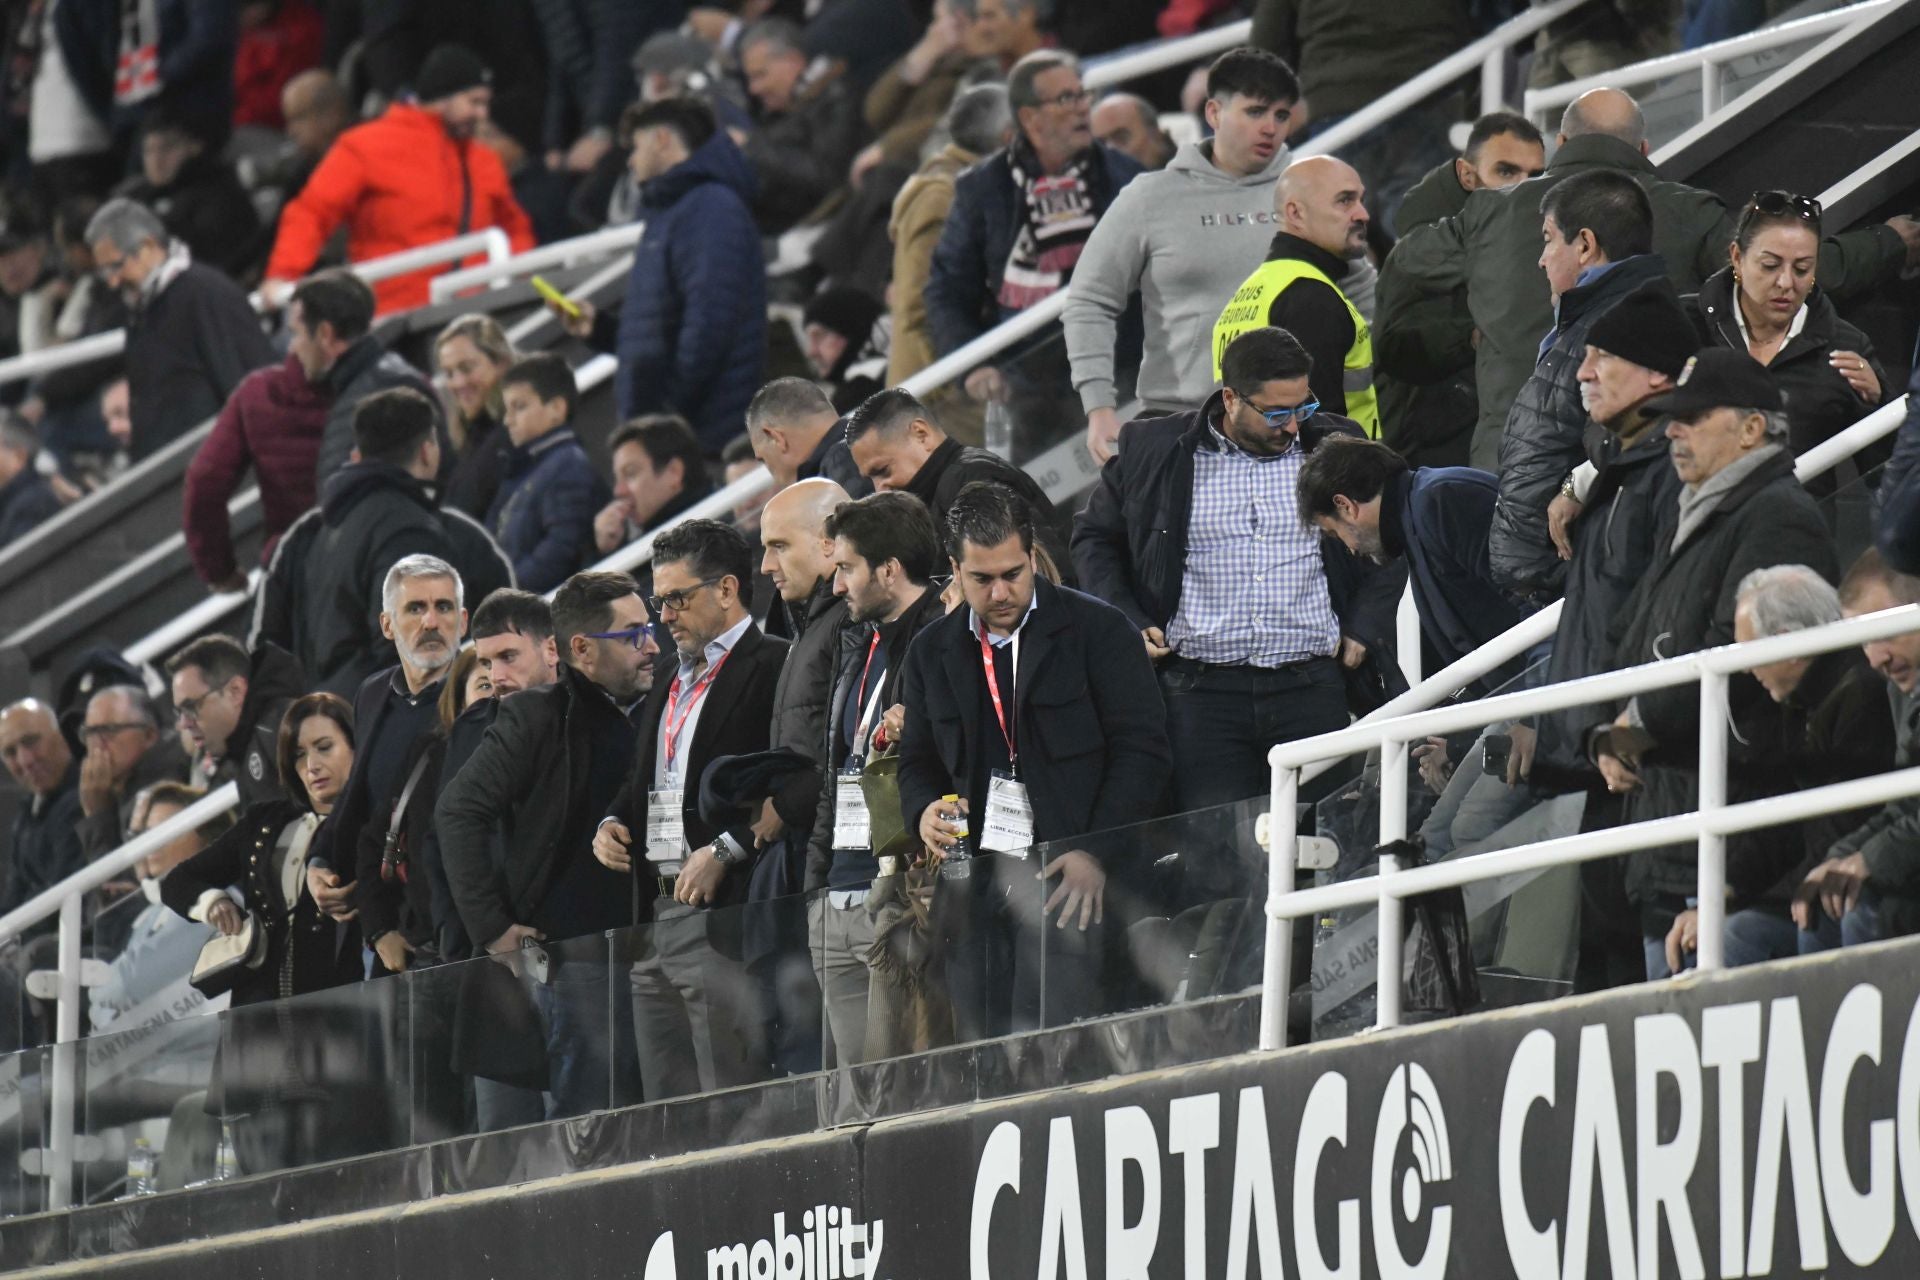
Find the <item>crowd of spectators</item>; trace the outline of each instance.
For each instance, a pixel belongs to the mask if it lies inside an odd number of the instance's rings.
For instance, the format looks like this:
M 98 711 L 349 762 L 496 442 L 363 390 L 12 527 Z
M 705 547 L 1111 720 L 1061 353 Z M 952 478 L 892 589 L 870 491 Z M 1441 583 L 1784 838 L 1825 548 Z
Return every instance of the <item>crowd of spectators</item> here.
M 97 1031 L 176 980 L 200 940 L 258 927 L 265 955 L 231 990 L 234 1010 L 491 954 L 511 962 L 507 991 L 451 990 L 401 1046 L 327 1016 L 229 1018 L 205 1111 L 232 1127 L 250 1172 L 352 1151 L 388 1054 L 411 1054 L 414 1139 L 666 1098 L 1088 1017 L 1202 988 L 1144 952 L 1135 925 L 1201 914 L 1255 947 L 1263 870 L 1229 847 L 1153 848 L 1151 822 L 1264 795 L 1273 744 L 1338 729 L 1404 691 L 1395 613 L 1410 588 L 1427 670 L 1463 657 L 1555 599 L 1561 622 L 1529 678 L 1559 681 L 1920 599 L 1919 415 L 1886 469 L 1884 546 L 1851 560 L 1793 461 L 1885 402 L 1896 382 L 1846 308 L 1920 263 L 1914 219 L 1830 232 L 1810 197 L 1761 191 L 1741 208 L 1655 172 L 1639 105 L 1614 88 L 1574 100 L 1552 138 L 1491 102 L 1452 151 L 1466 98 L 1441 94 L 1328 156 L 1289 149 L 1473 38 L 1480 6 L 1256 5 L 1257 41 L 1204 67 L 1196 113 L 1086 89 L 1087 27 L 1032 0 L 846 0 L 653 15 L 624 6 L 501 0 L 526 21 L 451 35 L 425 12 L 392 29 L 284 4 L 133 5 L 109 33 L 86 0 L 45 0 L 15 27 L 0 356 L 126 326 L 122 361 L 24 385 L 0 426 L 0 546 L 112 473 L 96 456 L 183 452 L 185 545 L 208 588 L 253 596 L 247 641 L 207 634 L 170 656 L 161 689 L 112 655 L 56 706 L 30 697 L 0 710 L 0 759 L 29 797 L 10 838 L 5 910 L 232 780 L 244 803 L 236 825 L 190 832 L 138 869 L 156 913 L 90 927 L 115 976 L 93 999 Z M 1469 851 L 1546 798 L 1579 795 L 1587 831 L 1691 809 L 1698 707 L 1690 688 L 1508 724 L 1421 748 L 1423 836 L 1436 855 Z M 1731 841 L 1729 960 L 1753 961 L 1919 929 L 1913 804 Z M 1920 656 L 1907 638 L 1735 681 L 1731 801 L 1884 770 L 1910 753 Z M 631 220 L 642 225 L 619 296 L 553 302 L 510 330 L 480 309 L 438 327 L 422 370 L 381 340 L 382 319 L 421 307 L 444 264 L 367 284 L 346 265 L 492 226 L 514 245 Z M 1582 986 L 1670 976 L 1698 946 L 1691 849 L 1587 864 L 1578 927 Z M 1063 292 L 1061 318 L 920 396 L 903 381 Z M 1082 439 L 1100 471 L 1083 503 L 1031 459 Z M 1539 64 L 1602 65 L 1619 32 L 1584 25 L 1545 45 Z M 241 562 L 230 504 L 253 477 L 266 542 L 257 571 Z M 582 369 L 611 356 L 612 429 L 595 428 Z M 764 465 L 772 486 L 723 513 L 706 500 Z M 1164 32 L 1223 12 L 1202 0 L 1157 15 Z M 599 563 L 646 539 L 637 574 Z

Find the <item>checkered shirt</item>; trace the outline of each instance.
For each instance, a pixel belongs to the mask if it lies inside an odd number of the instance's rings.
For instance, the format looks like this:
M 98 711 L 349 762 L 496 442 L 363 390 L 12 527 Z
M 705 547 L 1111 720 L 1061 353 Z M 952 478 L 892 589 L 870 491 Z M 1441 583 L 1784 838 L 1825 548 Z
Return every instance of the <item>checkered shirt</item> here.
M 1340 633 L 1325 577 L 1320 534 L 1298 517 L 1297 482 L 1305 457 L 1299 446 L 1273 458 L 1248 454 L 1211 427 L 1208 440 L 1195 452 L 1192 503 L 1180 604 L 1166 632 L 1167 642 L 1180 656 L 1205 663 L 1273 668 L 1337 653 Z

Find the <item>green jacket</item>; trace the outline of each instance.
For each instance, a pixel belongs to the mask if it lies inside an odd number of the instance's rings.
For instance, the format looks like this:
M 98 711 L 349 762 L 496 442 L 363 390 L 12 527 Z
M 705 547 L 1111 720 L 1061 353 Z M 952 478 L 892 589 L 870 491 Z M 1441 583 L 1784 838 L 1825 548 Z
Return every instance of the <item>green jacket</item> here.
M 1375 382 L 1384 439 L 1416 466 L 1466 465 L 1468 444 L 1477 416 L 1474 373 L 1473 323 L 1465 286 L 1431 292 L 1396 269 L 1391 255 L 1381 268 L 1374 323 Z M 1400 206 L 1395 229 L 1398 235 L 1461 213 L 1470 194 L 1459 184 L 1452 160 L 1443 161 L 1408 191 Z
M 1605 135 L 1587 135 L 1568 140 L 1554 155 L 1544 174 L 1502 191 L 1475 191 L 1458 214 L 1409 232 L 1389 256 L 1389 265 L 1427 293 L 1444 293 L 1465 285 L 1472 317 L 1482 336 L 1475 358 L 1480 410 L 1472 444 L 1472 465 L 1495 470 L 1506 413 L 1538 359 L 1541 339 L 1554 325 L 1551 298 L 1539 263 L 1542 198 L 1552 187 L 1574 174 L 1607 168 L 1630 173 L 1647 188 L 1655 212 L 1654 251 L 1665 257 L 1674 286 L 1682 295 L 1697 292 L 1703 280 L 1725 265 L 1736 221 L 1719 197 L 1710 191 L 1659 178 L 1650 162 L 1633 146 Z M 1904 245 L 1890 228 L 1879 225 L 1823 240 L 1818 269 L 1821 286 L 1837 299 L 1869 289 L 1904 264 Z

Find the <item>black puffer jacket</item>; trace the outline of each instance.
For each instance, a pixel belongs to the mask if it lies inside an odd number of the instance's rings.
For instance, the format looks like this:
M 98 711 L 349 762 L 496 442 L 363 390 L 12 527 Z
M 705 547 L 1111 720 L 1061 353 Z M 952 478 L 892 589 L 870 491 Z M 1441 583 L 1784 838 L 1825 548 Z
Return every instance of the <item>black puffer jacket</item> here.
M 482 526 L 463 513 L 436 507 L 420 481 L 393 465 L 365 462 L 352 464 L 324 484 L 321 506 L 299 519 L 278 544 L 257 601 L 252 639 L 272 641 L 292 651 L 319 688 L 351 698 L 367 675 L 398 660 L 391 642 L 382 637 L 379 621 L 384 576 L 396 561 L 411 554 L 431 554 L 449 562 L 461 574 L 465 600 L 472 606 L 496 588 L 515 585 L 511 562 Z
M 326 382 L 334 397 L 321 438 L 315 474 L 323 493 L 327 481 L 348 462 L 355 446 L 352 425 L 354 412 L 360 401 L 375 393 L 408 386 L 426 396 L 435 409 L 436 425 L 444 460 L 440 478 L 444 484 L 455 461 L 455 452 L 439 414 L 440 402 L 427 380 L 401 356 L 387 350 L 370 334 L 359 339 L 343 353 L 326 375 Z
M 850 622 L 846 602 L 834 595 L 831 577 L 823 579 L 802 607 L 786 606 L 795 637 L 775 688 L 770 748 L 790 748 L 812 759 L 816 767 L 812 773 L 795 773 L 773 797 L 776 811 L 794 834 L 803 838 L 813 822 L 823 783 L 828 704 L 839 652 L 840 632 Z
M 1794 455 L 1800 455 L 1866 416 L 1884 400 L 1889 386 L 1887 374 L 1878 361 L 1869 336 L 1839 316 L 1831 301 L 1817 287 L 1806 300 L 1807 319 L 1799 334 L 1788 339 L 1767 367 L 1785 398 L 1790 424 L 1789 444 Z M 1747 349 L 1733 310 L 1736 300 L 1731 266 L 1706 280 L 1698 293 L 1681 299 L 1704 344 L 1735 350 Z M 1834 351 L 1852 351 L 1868 360 L 1882 389 L 1881 401 L 1864 402 L 1827 360 Z M 1860 453 L 1858 462 L 1863 472 L 1885 461 L 1892 445 L 1884 441 Z M 1808 487 L 1815 495 L 1831 492 L 1834 483 L 1830 473 L 1817 478 Z
M 1613 669 L 1616 643 L 1625 624 L 1624 606 L 1655 557 L 1655 548 L 1671 541 L 1682 485 L 1672 465 L 1663 418 L 1629 448 L 1605 459 L 1571 533 L 1574 552 L 1567 574 L 1563 604 L 1544 683 L 1560 683 Z M 1585 751 L 1585 731 L 1606 717 L 1605 706 L 1584 706 L 1542 715 L 1534 723 L 1538 736 L 1529 781 L 1536 790 L 1548 794 L 1599 787 L 1601 778 Z M 1607 445 L 1610 454 L 1618 445 L 1611 437 Z
M 1632 666 L 1732 642 L 1737 587 L 1750 571 L 1777 565 L 1803 564 L 1832 581 L 1839 577 L 1835 545 L 1816 506 L 1792 475 L 1792 456 L 1782 448 L 1763 461 L 1721 500 L 1676 552 L 1670 536 L 1657 545 L 1651 565 L 1622 612 L 1630 619 L 1617 649 L 1617 666 Z M 1624 821 L 1633 822 L 1691 812 L 1697 805 L 1698 689 L 1686 683 L 1643 695 L 1634 701 L 1642 724 L 1656 745 L 1642 758 L 1642 787 L 1627 797 Z M 1646 937 L 1663 936 L 1677 904 L 1694 893 L 1698 879 L 1693 845 L 1664 847 L 1633 854 L 1627 872 L 1627 894 L 1640 908 Z M 1730 704 L 1735 724 L 1752 723 L 1765 693 L 1749 676 L 1730 682 Z M 1736 768 L 1727 779 L 1729 804 L 1766 794 L 1762 781 Z M 1766 885 L 1744 883 L 1738 865 L 1728 868 L 1736 895 L 1761 891 Z
M 1649 281 L 1665 279 L 1666 264 L 1658 254 L 1625 258 L 1593 281 L 1568 291 L 1560 300 L 1557 324 L 1549 344 L 1509 410 L 1499 448 L 1500 491 L 1490 532 L 1490 561 L 1495 580 L 1518 596 L 1550 599 L 1559 594 L 1566 573 L 1548 532 L 1547 508 L 1568 474 L 1587 457 L 1583 442 L 1590 419 L 1581 399 L 1577 375 L 1593 325 L 1614 304 Z

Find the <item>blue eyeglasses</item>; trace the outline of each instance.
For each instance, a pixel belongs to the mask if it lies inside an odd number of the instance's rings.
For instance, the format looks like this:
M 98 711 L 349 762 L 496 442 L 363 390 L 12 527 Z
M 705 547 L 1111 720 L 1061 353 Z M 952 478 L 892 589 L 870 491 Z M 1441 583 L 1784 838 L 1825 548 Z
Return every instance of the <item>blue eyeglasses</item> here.
M 1242 397 L 1243 402 L 1265 419 L 1271 427 L 1284 427 L 1290 420 L 1303 423 L 1312 417 L 1320 407 L 1320 403 L 1315 399 L 1310 399 L 1296 406 L 1279 408 L 1269 410 L 1260 408 L 1249 399 Z
M 636 650 L 642 649 L 648 637 L 655 635 L 654 624 L 644 624 L 639 626 L 617 631 L 597 633 L 585 633 L 585 638 L 624 641 Z

